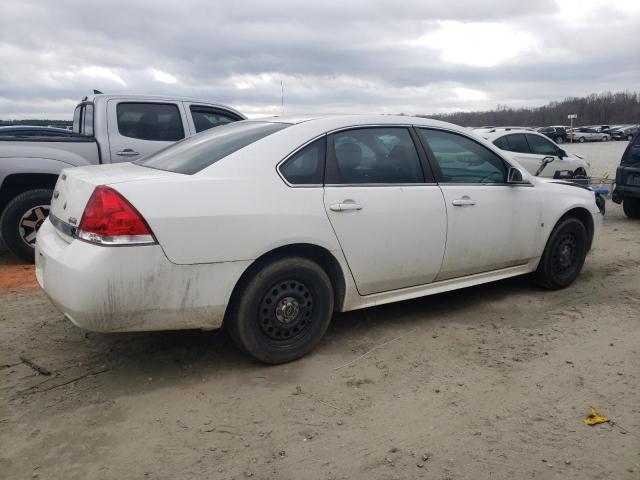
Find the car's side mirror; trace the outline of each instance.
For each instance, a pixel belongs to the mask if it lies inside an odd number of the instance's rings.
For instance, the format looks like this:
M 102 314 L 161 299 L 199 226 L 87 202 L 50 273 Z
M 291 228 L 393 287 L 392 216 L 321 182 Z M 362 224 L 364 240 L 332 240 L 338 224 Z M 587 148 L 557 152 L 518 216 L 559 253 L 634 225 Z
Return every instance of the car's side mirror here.
M 507 183 L 512 184 L 517 184 L 526 183 L 525 181 L 524 183 L 522 172 L 518 169 L 514 167 L 509 167 L 508 172 L 507 179 Z
M 567 157 L 567 153 L 563 149 L 559 149 L 558 152 L 557 156 L 561 159 L 565 157 Z
M 540 174 L 545 168 L 548 164 L 552 163 L 555 159 L 554 157 L 550 156 L 546 157 L 544 157 L 537 171 L 536 172 L 535 176 L 539 176 Z

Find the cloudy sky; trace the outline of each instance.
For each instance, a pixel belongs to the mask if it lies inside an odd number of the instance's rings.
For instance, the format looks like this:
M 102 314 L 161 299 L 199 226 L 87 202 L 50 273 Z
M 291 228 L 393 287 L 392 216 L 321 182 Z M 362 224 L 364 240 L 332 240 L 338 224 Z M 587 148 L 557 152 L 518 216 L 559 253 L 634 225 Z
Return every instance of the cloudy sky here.
M 537 105 L 554 100 L 608 90 L 640 90 L 640 0 L 454 0 L 353 1 L 169 0 L 0 0 L 0 118 L 70 118 L 76 102 L 95 88 L 107 93 L 135 93 L 179 95 L 227 103 L 251 116 L 281 114 L 281 81 L 284 85 L 285 113 L 317 112 L 426 113 L 493 108 L 498 104 L 517 106 Z

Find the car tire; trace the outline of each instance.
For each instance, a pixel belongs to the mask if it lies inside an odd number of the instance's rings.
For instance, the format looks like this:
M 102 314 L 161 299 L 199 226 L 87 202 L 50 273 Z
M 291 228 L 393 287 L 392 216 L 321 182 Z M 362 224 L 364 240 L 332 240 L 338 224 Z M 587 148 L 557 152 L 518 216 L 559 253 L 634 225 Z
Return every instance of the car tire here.
M 279 364 L 296 360 L 311 351 L 319 342 L 329 326 L 333 312 L 333 289 L 331 281 L 325 270 L 315 262 L 303 257 L 289 257 L 275 260 L 256 267 L 233 300 L 225 325 L 232 339 L 244 351 L 259 361 L 270 364 Z
M 585 137 L 579 137 L 578 140 L 578 142 L 583 143 L 585 142 Z
M 627 134 L 627 140 L 630 141 L 633 139 L 633 135 L 629 134 L 628 136 Z
M 564 142 L 564 141 L 563 137 L 560 137 L 560 136 L 556 138 L 556 143 L 559 144 L 563 144 Z
M 603 136 L 602 139 L 603 142 L 607 142 L 608 141 L 608 137 L 607 136 Z
M 5 208 L 0 219 L 0 233 L 8 249 L 17 256 L 28 262 L 33 263 L 35 255 L 35 234 L 48 215 L 53 190 L 45 189 L 36 189 L 24 192 L 18 195 L 9 202 Z
M 555 226 L 549 238 L 537 269 L 533 276 L 535 283 L 543 288 L 554 290 L 565 288 L 573 282 L 582 269 L 588 248 L 588 236 L 587 231 L 583 223 L 575 217 L 569 217 L 562 220 Z
M 640 198 L 627 198 L 629 197 L 623 199 L 623 210 L 626 216 L 631 219 L 640 219 Z

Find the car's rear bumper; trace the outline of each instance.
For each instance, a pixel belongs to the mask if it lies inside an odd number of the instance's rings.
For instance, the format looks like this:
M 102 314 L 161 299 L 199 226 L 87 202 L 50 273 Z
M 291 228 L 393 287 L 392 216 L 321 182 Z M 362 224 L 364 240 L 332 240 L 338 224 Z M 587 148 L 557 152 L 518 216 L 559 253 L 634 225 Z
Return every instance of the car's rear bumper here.
M 211 329 L 221 326 L 227 304 L 234 286 L 250 262 L 246 261 L 188 265 L 177 265 L 170 262 L 159 245 L 116 247 L 103 247 L 78 240 L 66 241 L 60 236 L 49 220 L 38 231 L 36 254 L 36 275 L 39 283 L 56 307 L 76 325 L 94 331 L 138 331 L 184 329 Z

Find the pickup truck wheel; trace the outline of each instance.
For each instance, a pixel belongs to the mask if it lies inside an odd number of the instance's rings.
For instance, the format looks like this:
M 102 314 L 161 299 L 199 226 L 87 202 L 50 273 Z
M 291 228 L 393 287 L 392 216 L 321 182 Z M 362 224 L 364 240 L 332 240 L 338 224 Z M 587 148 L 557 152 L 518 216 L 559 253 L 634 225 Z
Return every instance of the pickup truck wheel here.
M 623 198 L 623 210 L 626 216 L 631 219 L 640 219 L 640 198 Z
M 263 266 L 255 271 L 233 303 L 225 324 L 230 336 L 240 348 L 262 362 L 272 364 L 285 363 L 299 358 L 312 350 L 321 339 L 329 325 L 333 311 L 333 288 L 327 273 L 316 263 L 304 257 L 291 257 L 276 260 Z
M 36 235 L 37 231 L 49 214 L 52 190 L 46 189 L 38 189 L 24 192 L 11 200 L 7 205 L 0 219 L 0 231 L 7 248 L 13 253 L 24 260 L 33 263 L 34 259 Z
M 537 269 L 533 276 L 534 281 L 541 287 L 553 290 L 565 288 L 573 282 L 580 272 L 583 266 L 587 251 L 587 232 L 583 223 L 575 217 L 570 217 L 559 222 L 551 233 Z

